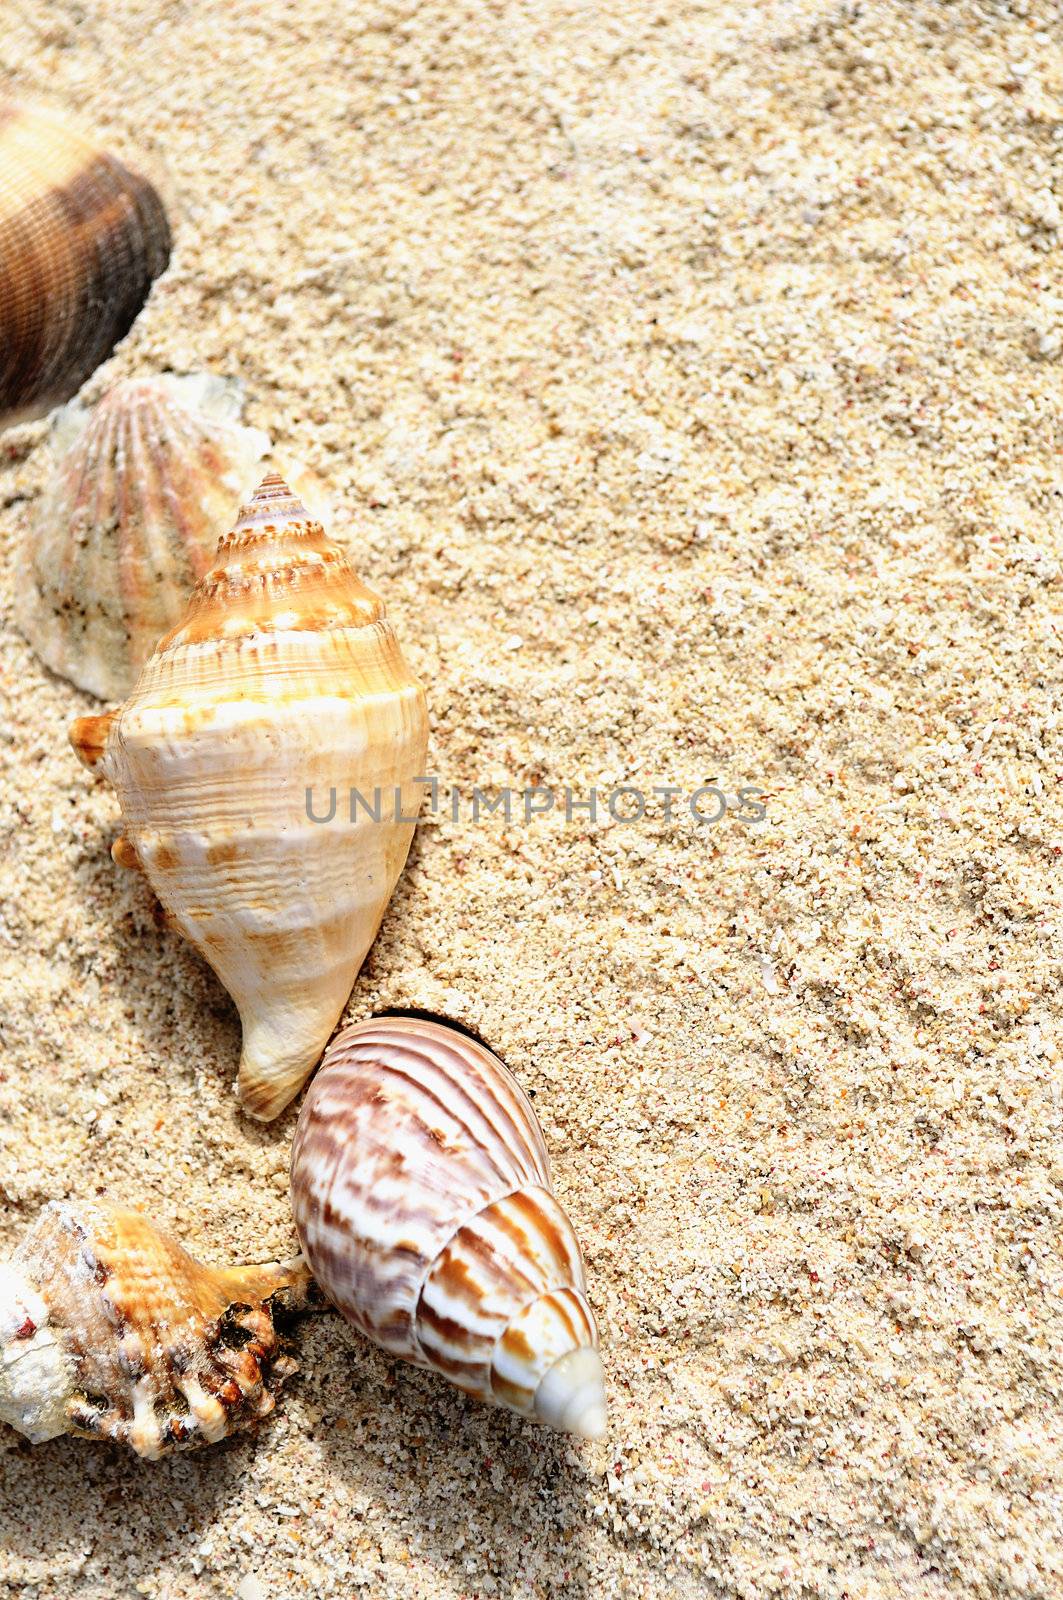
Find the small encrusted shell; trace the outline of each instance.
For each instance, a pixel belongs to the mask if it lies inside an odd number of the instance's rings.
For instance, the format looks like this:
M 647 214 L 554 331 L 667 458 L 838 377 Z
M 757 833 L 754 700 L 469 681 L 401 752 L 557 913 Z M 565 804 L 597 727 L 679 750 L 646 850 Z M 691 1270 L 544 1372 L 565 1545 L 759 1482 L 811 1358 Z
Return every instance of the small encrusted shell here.
M 0 100 L 0 427 L 37 416 L 70 398 L 126 334 L 144 304 L 152 284 L 170 260 L 171 235 L 163 204 L 150 182 L 81 135 L 51 111 Z
M 472 1038 L 439 1023 L 395 1016 L 348 1027 L 335 1038 L 306 1096 L 296 1129 L 291 1168 L 292 1207 L 304 1255 L 321 1289 L 352 1325 L 384 1349 L 438 1373 L 473 1396 L 584 1437 L 601 1438 L 606 1428 L 604 1381 L 595 1319 L 586 1295 L 582 1257 L 571 1224 L 553 1194 L 543 1134 L 528 1099 L 499 1059 Z
M 274 1327 L 274 1297 L 283 1295 L 293 1307 L 305 1296 L 309 1276 L 302 1263 L 223 1269 L 202 1266 L 140 1213 L 98 1201 L 81 1207 L 56 1202 L 46 1206 L 9 1261 L 0 1264 L 0 1418 L 36 1443 L 66 1433 L 117 1441 L 151 1460 L 172 1449 L 215 1441 L 254 1424 L 274 1407 L 274 1391 L 295 1368 Z
M 256 479 L 256 467 L 271 443 L 264 432 L 238 425 L 243 395 L 240 384 L 205 373 L 185 377 L 165 376 L 119 381 L 89 413 L 75 400 L 56 416 L 52 437 L 59 459 L 30 536 L 17 598 L 17 624 L 48 667 L 102 699 L 124 699 L 157 642 L 183 615 L 193 586 L 211 566 L 220 530 Z

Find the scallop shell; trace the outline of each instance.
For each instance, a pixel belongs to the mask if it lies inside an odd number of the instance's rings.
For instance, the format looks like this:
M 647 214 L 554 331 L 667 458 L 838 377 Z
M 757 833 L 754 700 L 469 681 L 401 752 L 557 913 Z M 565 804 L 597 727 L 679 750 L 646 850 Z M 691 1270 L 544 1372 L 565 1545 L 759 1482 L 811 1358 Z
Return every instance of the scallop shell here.
M 61 455 L 28 546 L 18 610 L 19 627 L 48 667 L 102 699 L 126 697 L 156 643 L 184 614 L 192 588 L 212 564 L 219 528 L 255 481 L 257 465 L 271 445 L 265 432 L 240 426 L 241 386 L 206 373 L 186 377 L 162 376 L 118 382 L 88 414 L 76 402 L 58 414 L 54 436 Z
M 158 644 L 130 698 L 116 712 L 75 722 L 70 737 L 83 761 L 99 767 L 117 790 L 126 834 L 113 853 L 123 862 L 138 861 L 174 924 L 209 962 L 238 1006 L 244 1030 L 238 1087 L 243 1106 L 262 1120 L 276 1116 L 305 1083 L 341 1013 L 406 859 L 422 792 L 428 721 L 423 689 L 407 667 L 381 601 L 360 584 L 349 562 L 278 476 L 270 473 L 218 548 L 215 566 L 195 588 L 185 621 Z M 337 803 L 327 822 L 329 793 Z
M 71 397 L 127 333 L 170 256 L 171 236 L 162 202 L 150 183 L 46 110 L 0 101 L 0 426 L 40 415 Z
M 333 1041 L 301 1109 L 292 1152 L 291 1187 L 293 1212 L 304 1255 L 322 1291 L 355 1328 L 384 1349 L 440 1374 L 474 1397 L 586 1437 L 601 1437 L 606 1427 L 604 1382 L 594 1315 L 587 1299 L 581 1253 L 569 1220 L 553 1195 L 546 1145 L 530 1102 L 506 1068 L 487 1048 L 450 1027 L 410 1018 L 385 1018 L 348 1027 Z
M 274 1407 L 274 1391 L 296 1366 L 284 1351 L 274 1323 L 274 1297 L 283 1293 L 293 1307 L 304 1296 L 309 1278 L 303 1263 L 217 1269 L 203 1266 L 138 1212 L 99 1202 L 79 1208 L 58 1202 L 47 1205 L 10 1260 L 0 1264 L 0 1418 L 36 1443 L 67 1433 L 118 1441 L 151 1460 L 170 1450 L 214 1441 L 255 1424 Z

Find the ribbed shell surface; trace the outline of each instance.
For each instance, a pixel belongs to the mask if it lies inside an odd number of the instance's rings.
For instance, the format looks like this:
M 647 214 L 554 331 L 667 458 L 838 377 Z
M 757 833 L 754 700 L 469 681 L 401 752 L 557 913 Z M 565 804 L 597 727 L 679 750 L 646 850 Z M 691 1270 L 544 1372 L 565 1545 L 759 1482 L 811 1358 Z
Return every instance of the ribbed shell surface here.
M 116 1440 L 151 1458 L 179 1445 L 211 1442 L 250 1424 L 272 1409 L 271 1372 L 278 1382 L 295 1367 L 281 1352 L 267 1302 L 282 1289 L 301 1293 L 306 1278 L 301 1267 L 268 1266 L 216 1270 L 201 1264 L 140 1213 L 100 1202 L 82 1207 L 54 1203 L 46 1207 L 12 1258 L 10 1268 L 38 1293 L 47 1314 L 47 1334 L 58 1342 L 69 1379 L 66 1431 Z M 23 1329 L 23 1337 L 34 1337 L 37 1329 Z
M 254 484 L 256 465 L 270 445 L 264 432 L 240 426 L 233 418 L 233 386 L 204 374 L 183 378 L 167 376 L 118 382 L 88 415 L 66 408 L 82 419 L 60 457 L 30 538 L 19 597 L 18 621 L 23 631 L 48 667 L 105 700 L 127 696 L 158 640 L 183 616 L 193 586 L 212 565 L 220 530 Z
M 244 1032 L 239 1082 L 241 1101 L 254 1115 L 268 1120 L 288 1104 L 316 1063 L 348 997 L 406 859 L 421 798 L 428 725 L 424 692 L 406 664 L 381 602 L 358 582 L 346 557 L 275 475 L 269 475 L 218 548 L 214 567 L 195 588 L 184 621 L 159 643 L 132 695 L 111 719 L 83 719 L 72 735 L 84 758 L 106 724 L 102 767 L 120 800 L 126 841 L 175 924 L 206 958 L 239 1007 Z M 376 806 L 378 820 L 348 798 L 352 788 Z
M 163 205 L 152 185 L 113 156 L 98 149 L 51 112 L 0 101 L 0 426 L 37 415 L 69 398 L 123 338 L 143 306 L 152 283 L 167 265 L 172 240 Z
M 348 1027 L 333 1041 L 302 1107 L 292 1153 L 292 1205 L 303 1252 L 320 1287 L 353 1326 L 387 1350 L 438 1372 L 477 1397 L 529 1413 L 541 1374 L 558 1356 L 579 1345 L 597 1345 L 597 1332 L 586 1298 L 582 1260 L 570 1223 L 551 1192 L 549 1165 L 542 1133 L 528 1099 L 506 1068 L 486 1047 L 450 1028 L 419 1019 L 387 1018 Z

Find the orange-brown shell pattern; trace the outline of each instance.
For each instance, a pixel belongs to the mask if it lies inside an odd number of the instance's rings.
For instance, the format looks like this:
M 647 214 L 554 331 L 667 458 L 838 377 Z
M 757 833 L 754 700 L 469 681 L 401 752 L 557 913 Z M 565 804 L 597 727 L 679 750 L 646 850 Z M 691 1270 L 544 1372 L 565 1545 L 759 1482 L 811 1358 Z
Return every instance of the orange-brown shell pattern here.
M 240 386 L 211 374 L 201 373 L 180 377 L 167 374 L 119 381 L 88 413 L 76 401 L 58 414 L 52 431 L 58 459 L 38 511 L 17 577 L 17 621 L 39 656 L 53 670 L 106 701 L 126 698 L 159 640 L 185 613 L 194 584 L 213 566 L 220 527 L 252 485 L 270 442 L 266 433 L 239 425 Z
M 543 1135 L 528 1098 L 502 1063 L 484 1045 L 451 1027 L 422 1019 L 391 1017 L 349 1026 L 333 1041 L 303 1103 L 293 1145 L 291 1179 L 293 1213 L 304 1254 L 322 1291 L 354 1327 L 383 1348 L 442 1376 L 470 1395 L 577 1434 L 598 1438 L 605 1430 L 605 1393 L 596 1322 L 587 1296 L 582 1256 L 571 1223 L 554 1195 Z
M 359 581 L 348 558 L 277 475 L 270 473 L 219 543 L 213 565 L 195 587 L 183 619 L 158 643 L 129 699 L 114 713 L 76 721 L 70 737 L 83 761 L 99 767 L 117 791 L 125 831 L 115 859 L 140 865 L 175 926 L 209 962 L 240 1009 L 244 1037 L 237 1088 L 246 1110 L 265 1121 L 277 1115 L 307 1080 L 342 1012 L 406 859 L 423 791 L 428 722 L 424 690 L 408 665 L 380 600 Z M 367 798 L 371 812 L 351 801 L 354 793 Z
M 140 1212 L 99 1201 L 81 1206 L 48 1204 L 9 1261 L 0 1264 L 0 1417 L 36 1442 L 65 1433 L 115 1441 L 151 1460 L 174 1449 L 218 1441 L 236 1431 L 252 1427 L 274 1407 L 276 1389 L 296 1368 L 274 1324 L 278 1296 L 294 1307 L 305 1295 L 309 1277 L 302 1263 L 217 1269 L 202 1265 Z

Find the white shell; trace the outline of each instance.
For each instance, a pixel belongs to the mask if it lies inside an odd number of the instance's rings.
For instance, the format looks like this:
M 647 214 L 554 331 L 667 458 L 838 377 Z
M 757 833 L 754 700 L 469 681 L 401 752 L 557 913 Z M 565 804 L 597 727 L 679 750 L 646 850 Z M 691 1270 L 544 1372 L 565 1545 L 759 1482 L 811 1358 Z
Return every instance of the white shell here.
M 36 1444 L 68 1431 L 68 1400 L 75 1387 L 73 1364 L 50 1325 L 47 1303 L 32 1282 L 11 1263 L 0 1263 L 0 1416 Z
M 546 1145 L 530 1102 L 506 1068 L 486 1047 L 441 1023 L 387 1017 L 347 1028 L 333 1041 L 302 1107 L 292 1153 L 292 1205 L 303 1251 L 319 1286 L 352 1325 L 384 1349 L 441 1374 L 467 1393 L 585 1437 L 601 1437 L 606 1429 L 604 1382 L 594 1315 L 587 1299 L 581 1254 L 571 1224 L 552 1193 Z
M 218 546 L 213 567 L 196 586 L 181 624 L 159 642 L 132 694 L 117 712 L 77 720 L 70 733 L 79 755 L 111 780 L 121 804 L 125 832 L 115 856 L 142 868 L 174 924 L 210 963 L 239 1008 L 244 1031 L 238 1090 L 246 1110 L 265 1121 L 277 1115 L 302 1087 L 338 1021 L 405 861 L 421 799 L 428 726 L 425 693 L 406 663 L 381 601 L 359 582 L 349 561 L 278 476 L 270 472 Z M 368 817 L 350 797 L 354 790 L 375 809 Z

